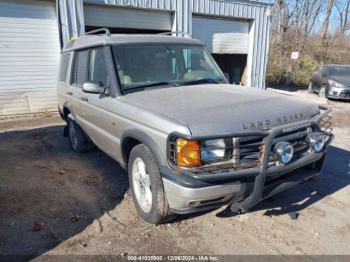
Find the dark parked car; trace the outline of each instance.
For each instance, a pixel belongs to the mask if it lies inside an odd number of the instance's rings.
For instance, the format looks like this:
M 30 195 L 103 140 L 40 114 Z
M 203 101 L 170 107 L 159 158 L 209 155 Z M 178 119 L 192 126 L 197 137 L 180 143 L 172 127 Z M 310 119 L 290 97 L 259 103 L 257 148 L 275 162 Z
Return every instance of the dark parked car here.
M 312 93 L 316 92 L 322 97 L 340 99 L 350 99 L 350 65 L 324 65 L 320 70 L 315 72 L 313 75 L 309 85 L 309 92 Z

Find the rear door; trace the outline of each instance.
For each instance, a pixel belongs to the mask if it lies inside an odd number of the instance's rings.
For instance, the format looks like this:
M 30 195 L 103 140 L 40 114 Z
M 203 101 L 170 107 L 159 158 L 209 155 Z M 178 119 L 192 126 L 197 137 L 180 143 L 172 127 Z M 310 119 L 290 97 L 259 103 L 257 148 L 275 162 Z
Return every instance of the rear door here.
M 78 124 L 84 129 L 85 123 L 82 113 L 84 109 L 82 107 L 84 96 L 82 89 L 83 84 L 87 81 L 87 73 L 88 67 L 89 49 L 79 50 L 74 52 L 74 58 L 72 68 L 73 68 L 71 76 L 70 85 L 67 94 L 70 98 L 72 110 L 71 110 Z

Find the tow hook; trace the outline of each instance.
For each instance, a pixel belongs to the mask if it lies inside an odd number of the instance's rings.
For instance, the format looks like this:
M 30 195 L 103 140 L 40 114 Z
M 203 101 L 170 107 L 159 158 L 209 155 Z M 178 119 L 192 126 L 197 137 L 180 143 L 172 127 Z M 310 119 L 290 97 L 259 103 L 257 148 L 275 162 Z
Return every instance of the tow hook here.
M 239 201 L 238 203 L 236 202 L 237 203 L 232 203 L 227 206 L 226 209 L 225 209 L 216 215 L 218 217 L 229 217 L 241 215 L 245 213 L 247 211 L 240 205 Z
M 241 206 L 239 202 L 237 203 L 233 203 L 230 205 L 229 206 L 230 211 L 234 214 L 237 215 L 238 215 L 242 214 L 246 212 L 242 206 Z

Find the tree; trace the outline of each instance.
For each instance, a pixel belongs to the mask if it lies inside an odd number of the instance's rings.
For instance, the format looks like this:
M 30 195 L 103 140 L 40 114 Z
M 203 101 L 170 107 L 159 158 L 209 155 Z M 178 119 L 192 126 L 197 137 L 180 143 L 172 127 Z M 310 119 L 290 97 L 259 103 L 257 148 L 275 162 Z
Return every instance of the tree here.
M 340 32 L 344 35 L 346 31 L 350 29 L 350 23 L 348 22 L 350 14 L 350 1 L 338 0 L 335 3 L 335 8 L 338 14 L 339 18 L 339 26 Z
M 332 13 L 335 0 L 328 0 L 327 2 L 327 6 L 325 16 L 325 18 L 323 22 L 321 33 L 321 38 L 325 44 L 325 42 L 327 37 L 329 26 L 329 24 L 331 16 Z
M 303 84 L 308 82 L 310 71 L 306 69 L 305 65 L 312 64 L 341 63 L 350 64 L 350 35 L 345 32 L 350 29 L 350 0 L 278 0 L 274 2 L 272 10 L 272 22 L 271 37 L 267 77 L 268 83 L 281 84 L 287 82 L 289 70 L 295 75 L 294 84 Z M 290 56 L 292 51 L 299 51 L 301 59 L 295 63 L 291 62 Z M 300 61 L 308 61 L 308 63 L 300 64 Z

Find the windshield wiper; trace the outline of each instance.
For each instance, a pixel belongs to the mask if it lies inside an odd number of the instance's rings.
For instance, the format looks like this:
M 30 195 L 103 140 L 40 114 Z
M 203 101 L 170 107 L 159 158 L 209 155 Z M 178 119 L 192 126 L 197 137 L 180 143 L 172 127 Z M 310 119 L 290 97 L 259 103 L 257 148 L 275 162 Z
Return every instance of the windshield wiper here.
M 193 85 L 197 84 L 210 83 L 219 84 L 221 81 L 210 78 L 201 78 L 203 79 L 198 79 L 182 82 L 181 85 Z
M 122 90 L 126 93 L 128 93 L 135 92 L 141 90 L 145 90 L 146 88 L 160 86 L 171 86 L 176 87 L 180 86 L 176 84 L 171 82 L 161 81 L 163 82 L 158 82 L 142 85 L 126 89 Z

